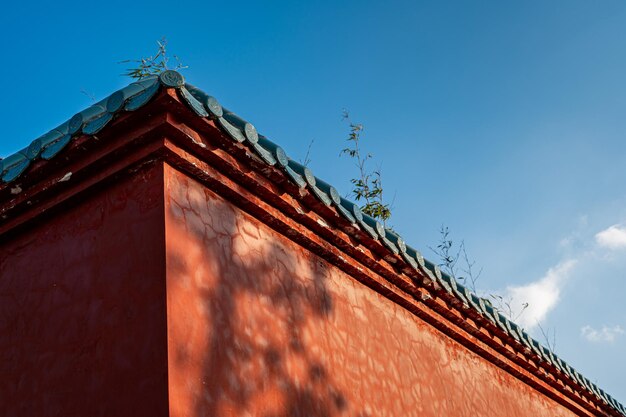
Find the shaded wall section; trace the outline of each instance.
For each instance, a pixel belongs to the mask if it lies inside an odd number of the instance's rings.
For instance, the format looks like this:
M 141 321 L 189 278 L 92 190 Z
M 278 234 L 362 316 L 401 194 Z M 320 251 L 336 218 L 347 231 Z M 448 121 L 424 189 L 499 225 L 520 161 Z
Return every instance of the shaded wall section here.
M 315 416 L 571 416 L 569 411 L 437 331 L 410 313 L 232 205 L 195 181 L 167 166 L 165 172 L 165 193 L 170 411 L 173 417 L 228 416 L 260 416 L 264 417 Z
M 0 415 L 11 416 L 167 416 L 166 332 L 164 270 L 163 165 L 135 173 L 132 177 L 104 187 L 100 183 L 97 192 L 84 194 L 77 198 L 80 203 L 64 204 L 56 214 L 47 216 L 29 229 L 0 241 Z

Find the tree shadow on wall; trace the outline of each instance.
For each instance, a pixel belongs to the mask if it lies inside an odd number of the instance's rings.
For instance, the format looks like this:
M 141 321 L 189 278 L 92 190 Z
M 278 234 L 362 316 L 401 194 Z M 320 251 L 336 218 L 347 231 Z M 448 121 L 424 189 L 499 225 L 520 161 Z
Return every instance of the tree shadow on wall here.
M 306 417 L 365 416 L 348 399 L 329 370 L 329 355 L 320 325 L 332 318 L 333 301 L 326 284 L 329 274 L 328 267 L 313 256 L 194 182 L 177 178 L 169 189 L 170 199 L 166 209 L 171 220 L 168 227 L 168 314 L 173 314 L 168 325 L 170 356 L 170 397 L 177 397 L 170 403 L 176 416 L 219 416 Z

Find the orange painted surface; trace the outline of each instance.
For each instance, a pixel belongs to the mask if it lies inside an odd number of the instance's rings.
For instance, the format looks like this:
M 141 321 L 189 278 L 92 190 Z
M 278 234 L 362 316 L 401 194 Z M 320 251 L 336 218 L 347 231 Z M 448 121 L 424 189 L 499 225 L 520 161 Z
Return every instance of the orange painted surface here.
M 79 196 L 77 202 L 62 205 L 56 213 L 46 216 L 29 228 L 0 241 L 0 415 L 5 416 L 167 416 L 166 334 L 164 269 L 163 186 L 162 167 L 155 167 L 109 186 L 99 185 L 97 192 Z
M 410 313 L 232 205 L 195 181 L 166 166 L 165 173 L 165 200 L 169 399 L 170 414 L 175 417 L 210 416 L 507 416 L 570 416 L 574 414 L 439 332 Z

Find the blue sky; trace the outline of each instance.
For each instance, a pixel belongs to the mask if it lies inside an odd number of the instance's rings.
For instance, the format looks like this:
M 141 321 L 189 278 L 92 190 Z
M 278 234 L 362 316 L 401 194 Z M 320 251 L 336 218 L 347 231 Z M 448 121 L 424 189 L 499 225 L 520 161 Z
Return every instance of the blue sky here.
M 254 123 L 261 132 L 282 145 L 294 159 L 303 158 L 312 139 L 312 170 L 347 194 L 354 167 L 348 159 L 338 157 L 348 131 L 341 110 L 348 108 L 354 121 L 365 124 L 363 146 L 375 156 L 374 167 L 381 165 L 386 194 L 394 200 L 393 226 L 413 245 L 432 258 L 427 246 L 437 244 L 439 225 L 448 224 L 456 241 L 465 240 L 469 253 L 484 270 L 477 286 L 484 291 L 515 297 L 512 304 L 531 303 L 520 319 L 538 339 L 542 338 L 535 321 L 556 334 L 556 352 L 615 397 L 625 403 L 626 345 L 626 198 L 626 3 L 619 1 L 558 0 L 515 2 L 488 1 L 326 2 L 110 2 L 96 6 L 68 2 L 7 4 L 0 16 L 0 42 L 4 64 L 0 69 L 4 92 L 0 110 L 4 121 L 0 142 L 0 156 L 12 153 L 90 104 L 89 94 L 99 99 L 128 83 L 118 61 L 153 54 L 156 40 L 167 35 L 170 53 L 179 55 L 188 68 L 183 72 L 189 81 L 214 95 L 226 106 Z

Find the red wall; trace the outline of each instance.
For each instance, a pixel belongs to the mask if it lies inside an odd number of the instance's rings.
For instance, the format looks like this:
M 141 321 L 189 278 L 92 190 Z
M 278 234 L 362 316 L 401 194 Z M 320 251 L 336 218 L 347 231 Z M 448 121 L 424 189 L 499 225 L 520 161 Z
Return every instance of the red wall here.
M 164 272 L 163 167 L 155 167 L 107 187 L 100 185 L 97 194 L 78 196 L 80 203 L 61 206 L 61 211 L 17 235 L 0 241 L 0 415 L 8 416 L 167 416 L 166 333 Z
M 173 417 L 194 416 L 422 416 L 571 416 L 571 412 L 450 339 L 405 310 L 225 201 L 203 186 L 171 168 L 165 167 L 168 337 L 170 410 Z
M 157 416 L 191 417 L 218 416 L 306 417 L 339 416 L 569 416 L 574 414 L 441 333 L 412 314 L 244 212 L 178 171 L 159 164 L 74 199 L 21 232 L 3 236 L 0 245 L 0 415 L 5 416 Z

